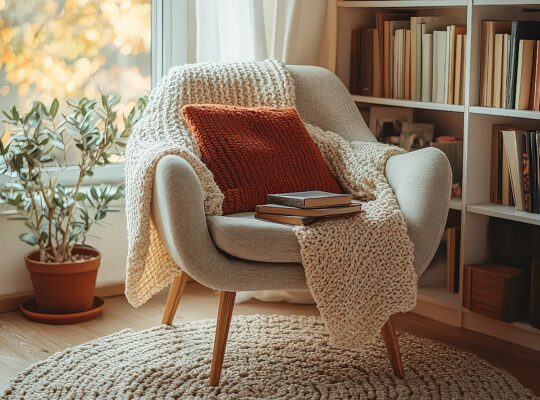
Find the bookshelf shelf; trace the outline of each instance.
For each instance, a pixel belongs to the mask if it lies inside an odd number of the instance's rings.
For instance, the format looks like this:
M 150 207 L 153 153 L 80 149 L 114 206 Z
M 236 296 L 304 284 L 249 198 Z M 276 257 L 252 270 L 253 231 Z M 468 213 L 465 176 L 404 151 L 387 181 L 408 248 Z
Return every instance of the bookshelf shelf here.
M 486 204 L 467 205 L 466 210 L 472 213 L 484 215 L 499 218 L 536 225 L 540 225 L 540 214 L 535 214 L 522 211 L 517 211 L 514 207 L 488 203 Z
M 469 107 L 469 112 L 472 114 L 488 115 L 509 117 L 516 118 L 529 119 L 540 120 L 540 112 L 535 111 L 523 110 L 518 110 L 499 108 L 494 108 L 475 106 Z
M 460 290 L 463 286 L 464 266 L 487 262 L 493 259 L 488 241 L 489 217 L 493 217 L 540 226 L 540 215 L 516 210 L 512 207 L 489 203 L 490 193 L 491 146 L 493 125 L 515 125 L 519 129 L 540 129 L 540 112 L 476 106 L 480 99 L 482 20 L 503 21 L 528 20 L 540 22 L 540 12 L 530 12 L 540 10 L 540 0 L 420 0 L 352 1 L 336 0 L 336 17 L 335 48 L 331 49 L 335 57 L 334 71 L 347 86 L 350 82 L 351 54 L 351 30 L 375 27 L 377 12 L 392 13 L 392 9 L 400 9 L 416 16 L 443 16 L 466 28 L 464 75 L 464 105 L 445 104 L 356 95 L 352 96 L 366 114 L 370 105 L 414 108 L 415 121 L 435 124 L 439 135 L 454 135 L 463 139 L 462 199 L 451 198 L 450 209 L 461 211 L 460 264 Z M 429 268 L 420 279 L 417 305 L 414 312 L 445 323 L 496 337 L 540 351 L 540 331 L 525 321 L 509 323 L 493 319 L 474 313 L 462 307 L 463 289 L 458 293 L 449 292 L 446 287 L 447 262 L 445 255 L 432 262 Z
M 395 0 L 373 1 L 366 0 L 356 1 L 341 0 L 337 2 L 338 7 L 347 8 L 428 8 L 451 7 L 467 7 L 467 0 L 442 0 L 444 1 L 436 0 Z
M 464 106 L 438 103 L 414 101 L 388 98 L 374 97 L 370 96 L 352 95 L 353 101 L 369 104 L 384 105 L 391 106 L 412 108 L 430 110 L 444 111 L 462 113 L 464 112 Z
M 473 4 L 476 6 L 484 6 L 495 5 L 506 6 L 510 5 L 519 6 L 536 5 L 540 5 L 540 2 L 537 0 L 473 0 Z

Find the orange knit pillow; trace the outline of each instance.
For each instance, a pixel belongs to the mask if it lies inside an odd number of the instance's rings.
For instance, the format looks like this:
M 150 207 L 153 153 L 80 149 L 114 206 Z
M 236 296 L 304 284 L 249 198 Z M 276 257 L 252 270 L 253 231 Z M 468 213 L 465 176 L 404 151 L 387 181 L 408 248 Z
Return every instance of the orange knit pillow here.
M 200 104 L 183 106 L 181 112 L 201 152 L 201 159 L 213 174 L 216 182 L 225 196 L 223 204 L 223 215 L 255 210 L 256 205 L 266 203 L 266 194 L 314 190 L 343 193 L 339 183 L 331 174 L 319 150 L 304 126 L 295 108 L 273 108 L 265 107 L 249 108 L 221 105 Z

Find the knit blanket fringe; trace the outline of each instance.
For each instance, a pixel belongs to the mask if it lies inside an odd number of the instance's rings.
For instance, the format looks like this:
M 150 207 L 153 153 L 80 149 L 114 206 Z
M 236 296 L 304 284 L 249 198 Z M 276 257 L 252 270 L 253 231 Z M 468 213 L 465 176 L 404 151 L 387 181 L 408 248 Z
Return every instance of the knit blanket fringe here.
M 322 220 L 310 225 L 293 229 L 300 244 L 302 262 L 308 286 L 316 302 L 335 346 L 353 348 L 375 339 L 390 315 L 411 310 L 416 304 L 417 278 L 413 265 L 414 259 L 413 245 L 407 234 L 406 223 L 384 173 L 388 158 L 403 151 L 396 147 L 359 141 L 348 142 L 337 134 L 306 124 L 306 128 L 319 148 L 327 164 L 344 189 L 363 201 L 363 212 L 353 217 Z M 166 155 L 177 155 L 188 161 L 198 175 L 204 195 L 204 207 L 207 215 L 220 215 L 223 196 L 211 173 L 201 161 L 199 151 L 180 115 L 180 109 L 184 104 L 211 103 L 245 106 L 295 107 L 294 81 L 283 64 L 270 60 L 257 62 L 237 63 L 206 63 L 173 68 L 152 92 L 145 115 L 136 125 L 126 150 L 126 203 L 128 242 L 126 297 L 133 306 L 139 306 L 170 283 L 179 270 L 162 243 L 150 218 L 153 180 L 157 162 Z

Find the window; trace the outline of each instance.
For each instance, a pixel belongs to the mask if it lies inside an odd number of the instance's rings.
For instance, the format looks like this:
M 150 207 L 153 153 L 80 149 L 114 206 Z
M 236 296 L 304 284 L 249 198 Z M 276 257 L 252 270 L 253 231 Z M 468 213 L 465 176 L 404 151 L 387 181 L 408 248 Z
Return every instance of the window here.
M 34 99 L 48 103 L 55 97 L 62 103 L 67 98 L 79 98 L 83 96 L 97 98 L 100 91 L 121 96 L 120 112 L 129 110 L 138 98 L 148 93 L 151 87 L 151 0 L 0 0 L 0 109 L 4 110 L 14 105 L 27 112 Z

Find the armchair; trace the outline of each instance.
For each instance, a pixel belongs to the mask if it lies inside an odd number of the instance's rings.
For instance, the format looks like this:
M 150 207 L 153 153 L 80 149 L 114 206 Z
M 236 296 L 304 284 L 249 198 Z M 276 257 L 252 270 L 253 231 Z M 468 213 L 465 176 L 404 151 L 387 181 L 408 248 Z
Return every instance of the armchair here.
M 172 257 L 182 270 L 171 285 L 162 323 L 168 324 L 172 322 L 189 274 L 193 279 L 210 288 L 221 291 L 209 385 L 215 386 L 219 384 L 228 333 L 236 292 L 259 290 L 307 290 L 300 254 L 300 247 L 291 227 L 254 219 L 254 212 L 223 216 L 204 216 L 203 195 L 197 176 L 189 163 L 177 156 L 165 156 L 157 165 L 153 192 L 152 217 L 161 238 Z M 444 229 L 450 200 L 451 171 L 448 161 L 442 152 L 433 147 L 391 157 L 386 166 L 387 178 L 397 197 L 407 224 L 409 235 L 415 247 L 415 269 L 420 276 L 433 257 Z M 347 140 L 375 141 L 347 90 L 334 74 L 321 68 L 308 66 L 288 66 L 295 80 L 298 112 L 305 121 L 340 134 Z M 383 326 L 382 333 L 394 373 L 401 378 L 404 374 L 398 344 L 391 319 Z

